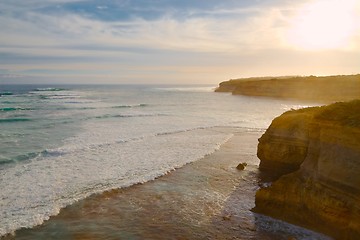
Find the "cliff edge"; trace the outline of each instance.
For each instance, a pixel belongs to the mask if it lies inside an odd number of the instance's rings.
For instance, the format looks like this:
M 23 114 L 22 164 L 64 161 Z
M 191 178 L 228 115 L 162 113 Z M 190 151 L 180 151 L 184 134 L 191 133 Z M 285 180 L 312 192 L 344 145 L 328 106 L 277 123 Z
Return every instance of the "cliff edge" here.
M 271 183 L 265 184 L 257 191 L 255 212 L 264 214 L 325 233 L 337 239 L 360 239 L 360 100 L 355 100 L 350 102 L 333 104 L 328 106 L 307 108 L 287 112 L 276 118 L 264 134 L 259 140 L 258 149 L 258 156 L 261 161 L 259 168 L 262 173 L 271 177 Z
M 218 88 L 214 91 L 219 92 L 230 92 L 236 95 L 257 96 L 277 98 L 302 100 L 323 102 L 348 101 L 360 98 L 360 74 L 356 75 L 345 75 L 318 77 L 314 76 L 302 77 L 285 77 L 263 78 L 252 78 L 234 79 L 220 83 Z

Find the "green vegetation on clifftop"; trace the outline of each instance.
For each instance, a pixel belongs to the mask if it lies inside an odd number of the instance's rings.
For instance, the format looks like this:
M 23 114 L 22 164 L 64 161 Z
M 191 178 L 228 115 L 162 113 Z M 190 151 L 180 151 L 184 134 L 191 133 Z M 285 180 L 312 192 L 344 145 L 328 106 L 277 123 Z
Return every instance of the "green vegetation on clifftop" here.
M 237 95 L 258 96 L 277 98 L 294 99 L 310 101 L 332 102 L 339 101 L 347 101 L 355 99 L 360 99 L 360 74 L 356 75 L 344 75 L 320 77 L 313 76 L 303 77 L 285 77 L 263 78 L 252 78 L 234 79 L 220 83 L 219 86 L 216 90 L 216 92 L 230 92 Z

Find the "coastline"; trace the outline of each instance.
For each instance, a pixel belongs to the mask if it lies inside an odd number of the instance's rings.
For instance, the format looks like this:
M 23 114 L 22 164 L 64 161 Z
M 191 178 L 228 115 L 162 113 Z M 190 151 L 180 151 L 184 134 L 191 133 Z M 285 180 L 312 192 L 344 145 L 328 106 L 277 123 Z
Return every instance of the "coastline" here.
M 239 95 L 274 98 L 279 99 L 289 99 L 298 100 L 306 102 L 330 103 L 338 101 L 347 101 L 357 99 L 360 95 L 360 74 L 355 75 L 349 75 L 327 76 L 320 77 L 312 76 L 274 77 L 233 79 L 227 81 L 221 82 L 215 92 L 230 92 L 235 95 Z
M 195 162 L 190 163 L 166 175 L 152 181 L 91 196 L 61 210 L 59 215 L 52 217 L 41 225 L 30 229 L 23 229 L 16 231 L 15 237 L 9 236 L 2 239 L 149 239 L 276 239 L 288 239 L 292 237 L 303 239 L 316 236 L 316 239 L 330 239 L 322 235 L 273 219 L 252 212 L 251 210 L 255 205 L 255 193 L 258 188 L 258 168 L 259 160 L 256 156 L 257 139 L 261 136 L 262 132 L 256 131 L 247 131 L 241 128 L 226 128 L 216 127 L 213 131 L 225 131 L 234 135 L 216 151 Z M 241 162 L 247 162 L 247 167 L 242 172 L 235 168 Z
M 323 232 L 337 239 L 360 239 L 360 216 L 359 207 L 360 179 L 358 173 L 360 169 L 360 100 L 354 100 L 349 102 L 340 102 L 325 106 L 289 111 L 274 119 L 270 126 L 259 140 L 258 151 L 258 156 L 261 160 L 259 167 L 262 172 L 278 173 L 271 185 L 260 189 L 256 195 L 256 206 L 254 211 Z

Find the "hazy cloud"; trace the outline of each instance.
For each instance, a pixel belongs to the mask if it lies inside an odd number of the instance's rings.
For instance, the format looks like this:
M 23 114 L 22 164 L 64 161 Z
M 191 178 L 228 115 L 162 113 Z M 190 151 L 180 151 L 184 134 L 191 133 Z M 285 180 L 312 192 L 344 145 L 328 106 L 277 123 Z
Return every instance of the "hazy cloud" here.
M 0 39 L 0 50 L 1 64 L 12 73 L 52 76 L 74 76 L 83 75 L 102 76 L 107 72 L 113 76 L 111 81 L 115 81 L 117 75 L 133 81 L 137 78 L 157 79 L 165 82 L 167 73 L 171 79 L 171 73 L 180 73 L 187 77 L 193 76 L 197 79 L 212 76 L 211 82 L 220 81 L 231 73 L 230 77 L 274 74 L 275 70 L 268 70 L 278 62 L 285 63 L 294 60 L 295 52 L 300 51 L 291 47 L 286 36 L 299 7 L 310 1 L 289 1 L 285 0 L 249 1 L 231 1 L 199 0 L 169 1 L 161 0 L 155 1 L 141 0 L 137 1 L 117 0 L 105 0 L 100 2 L 93 0 L 2 0 L 0 4 L 0 25 L 2 32 Z M 308 69 L 301 72 L 301 68 L 292 66 L 293 74 L 308 74 Z M 263 62 L 263 59 L 269 59 L 268 66 L 255 62 Z M 353 41 L 355 46 L 352 51 L 360 51 L 357 42 Z M 252 63 L 254 70 L 250 71 L 247 59 Z M 353 37 L 358 40 L 360 36 L 358 30 Z M 216 71 L 216 74 L 207 74 L 203 71 Z M 212 70 L 206 70 L 206 64 L 213 67 Z M 318 67 L 322 69 L 327 68 L 325 63 Z M 341 64 L 348 71 L 347 63 Z M 72 66 L 76 66 L 81 70 L 77 71 Z

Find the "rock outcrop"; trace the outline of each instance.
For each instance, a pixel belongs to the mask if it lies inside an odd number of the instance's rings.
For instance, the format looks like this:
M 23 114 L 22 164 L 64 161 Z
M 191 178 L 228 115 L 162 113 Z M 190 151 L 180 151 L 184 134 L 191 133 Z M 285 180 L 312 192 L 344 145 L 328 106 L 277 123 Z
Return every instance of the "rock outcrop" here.
M 277 98 L 292 99 L 324 102 L 347 101 L 360 98 L 360 74 L 356 75 L 350 75 L 334 76 L 318 77 L 314 76 L 304 77 L 286 77 L 264 78 L 248 78 L 231 80 L 220 83 L 218 88 L 214 91 L 219 92 L 230 92 L 237 95 L 255 96 L 259 96 Z
M 258 156 L 261 160 L 260 169 L 262 173 L 275 175 L 271 184 L 265 184 L 256 194 L 256 205 L 254 211 L 323 232 L 337 239 L 360 239 L 360 99 L 345 103 L 336 103 L 328 106 L 311 108 L 287 112 L 274 120 L 269 128 L 259 140 L 258 151 Z

